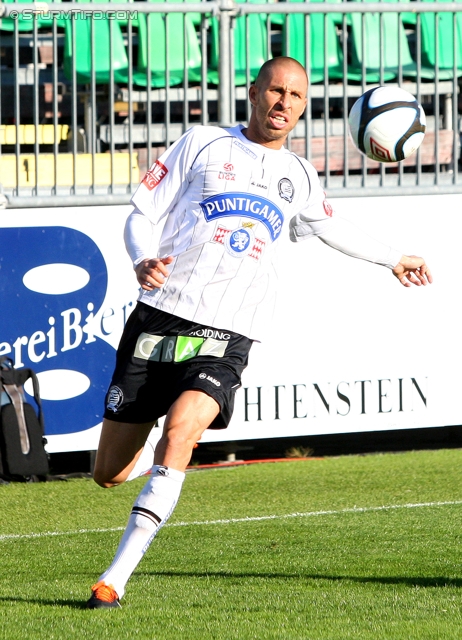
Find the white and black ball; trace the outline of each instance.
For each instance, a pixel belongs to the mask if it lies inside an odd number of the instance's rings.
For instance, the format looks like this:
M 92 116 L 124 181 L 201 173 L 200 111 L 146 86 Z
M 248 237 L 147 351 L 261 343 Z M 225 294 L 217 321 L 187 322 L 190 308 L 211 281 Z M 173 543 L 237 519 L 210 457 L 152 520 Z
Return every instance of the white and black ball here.
M 350 132 L 354 143 L 359 150 L 373 160 L 385 163 L 398 162 L 403 160 L 416 151 L 421 144 L 425 134 L 426 118 L 422 107 L 411 93 L 396 87 L 380 86 L 367 91 L 354 103 L 349 115 Z

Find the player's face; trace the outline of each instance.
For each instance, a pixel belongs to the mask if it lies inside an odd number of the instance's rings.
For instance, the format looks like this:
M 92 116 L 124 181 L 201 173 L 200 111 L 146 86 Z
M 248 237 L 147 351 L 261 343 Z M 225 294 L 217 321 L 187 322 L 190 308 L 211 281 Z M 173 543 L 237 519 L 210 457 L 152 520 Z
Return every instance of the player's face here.
M 276 65 L 255 85 L 250 88 L 249 95 L 253 108 L 246 135 L 250 140 L 272 148 L 279 149 L 284 143 L 289 133 L 295 126 L 305 109 L 306 104 L 307 80 L 303 69 L 294 64 L 287 64 Z

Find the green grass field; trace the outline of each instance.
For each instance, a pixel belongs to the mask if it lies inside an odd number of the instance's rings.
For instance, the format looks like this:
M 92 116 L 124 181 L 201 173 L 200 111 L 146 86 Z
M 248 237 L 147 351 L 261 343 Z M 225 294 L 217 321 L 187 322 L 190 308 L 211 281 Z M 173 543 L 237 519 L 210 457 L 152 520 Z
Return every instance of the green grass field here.
M 99 489 L 91 480 L 0 486 L 0 639 L 5 640 L 75 640 L 83 638 L 167 640 L 174 639 L 272 639 L 445 640 L 462 639 L 462 491 L 462 449 L 396 454 L 342 457 L 189 472 L 180 502 L 168 525 L 163 528 L 128 585 L 122 610 L 85 610 L 90 586 L 111 560 L 134 499 L 144 482 L 140 479 L 111 491 Z

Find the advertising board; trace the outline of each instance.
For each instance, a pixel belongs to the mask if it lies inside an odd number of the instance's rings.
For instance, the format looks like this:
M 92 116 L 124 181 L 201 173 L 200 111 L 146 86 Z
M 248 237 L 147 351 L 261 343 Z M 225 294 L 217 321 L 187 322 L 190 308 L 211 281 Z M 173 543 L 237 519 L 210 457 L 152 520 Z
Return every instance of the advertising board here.
M 455 258 L 462 229 L 462 220 L 459 214 L 462 195 L 333 199 L 334 211 L 405 253 L 424 255 L 436 278 L 432 286 L 404 289 L 387 269 L 345 256 L 314 239 L 296 244 L 281 239 L 279 304 L 264 341 L 253 346 L 230 427 L 224 431 L 207 431 L 202 438 L 205 442 L 455 425 L 460 423 L 461 349 L 458 327 L 458 285 Z M 105 392 L 109 383 L 120 333 L 137 299 L 137 283 L 123 243 L 123 227 L 131 206 L 2 210 L 0 214 L 0 284 L 2 311 L 0 318 L 0 355 L 10 355 L 17 367 L 29 366 L 38 373 L 43 400 L 49 453 L 97 448 Z M 153 430 L 154 441 L 160 429 Z

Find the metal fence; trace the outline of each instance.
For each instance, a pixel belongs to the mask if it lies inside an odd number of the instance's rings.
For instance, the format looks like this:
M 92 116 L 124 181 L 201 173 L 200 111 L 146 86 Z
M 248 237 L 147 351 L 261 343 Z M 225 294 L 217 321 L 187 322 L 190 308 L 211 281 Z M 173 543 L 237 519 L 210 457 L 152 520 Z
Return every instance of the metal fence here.
M 206 2 L 81 2 L 26 3 L 16 2 L 0 4 L 0 87 L 0 180 L 4 205 L 11 207 L 31 207 L 126 203 L 150 164 L 192 124 L 230 125 L 249 120 L 248 88 L 262 63 L 273 55 L 292 55 L 306 67 L 310 77 L 308 108 L 287 142 L 290 148 L 314 163 L 330 196 L 343 196 L 462 192 L 460 175 L 459 90 L 462 73 L 462 4 L 435 2 L 301 2 L 293 1 L 262 4 L 225 0 Z M 356 151 L 348 136 L 348 113 L 353 103 L 366 89 L 383 84 L 403 87 L 415 95 L 427 113 L 427 133 L 419 152 L 399 164 L 375 163 Z

